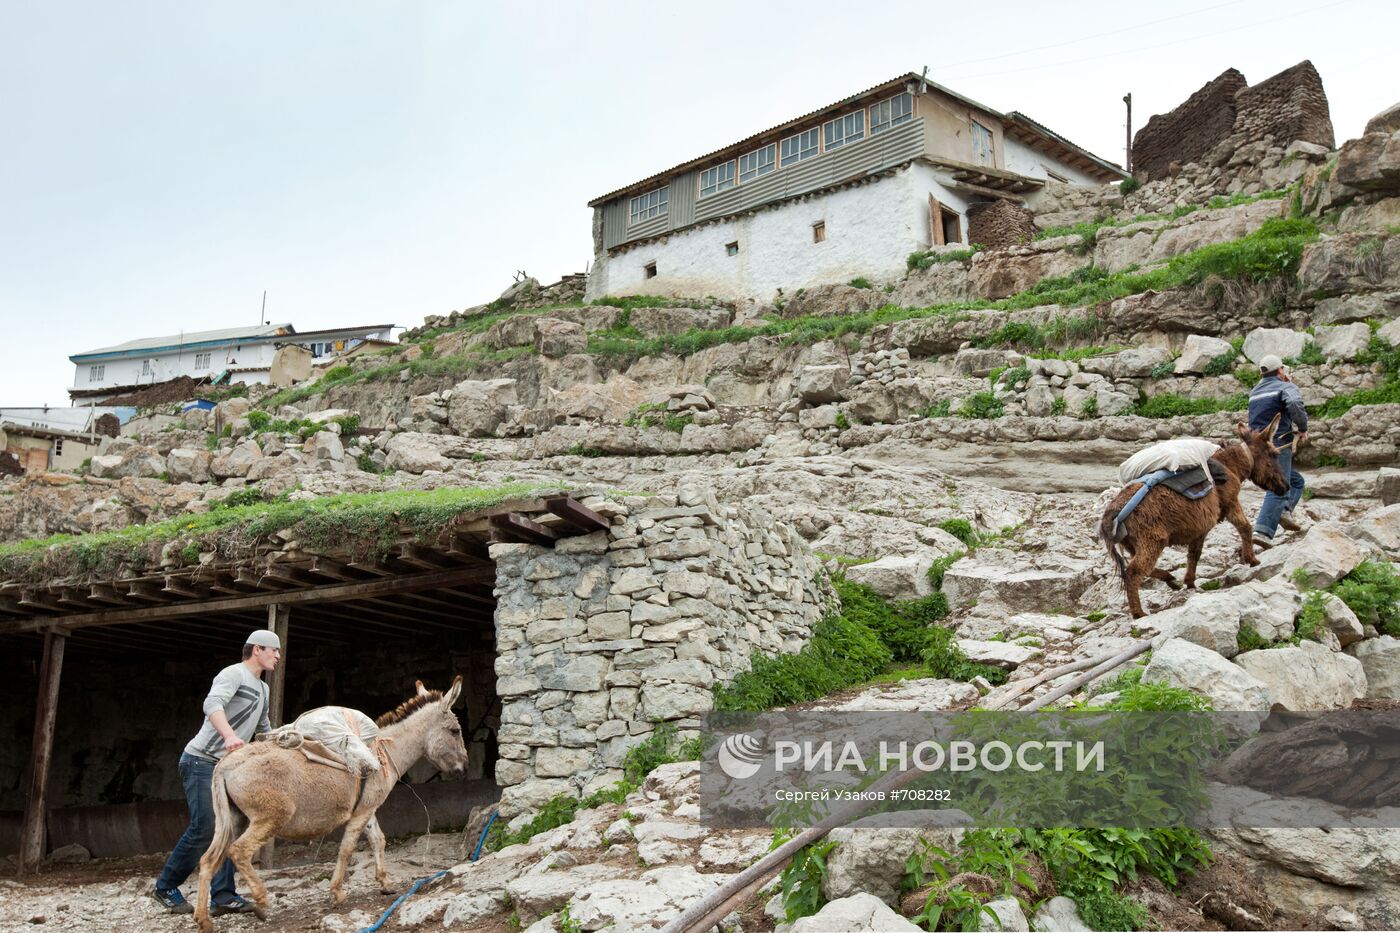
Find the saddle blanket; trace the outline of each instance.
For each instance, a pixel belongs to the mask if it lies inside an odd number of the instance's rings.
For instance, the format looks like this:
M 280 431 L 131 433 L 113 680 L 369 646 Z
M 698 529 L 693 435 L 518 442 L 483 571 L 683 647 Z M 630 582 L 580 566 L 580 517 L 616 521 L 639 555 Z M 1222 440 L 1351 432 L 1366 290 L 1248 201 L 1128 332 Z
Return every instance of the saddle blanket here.
M 1180 438 L 1154 444 L 1134 454 L 1120 465 L 1120 483 L 1126 485 L 1159 470 L 1175 472 L 1187 470 L 1193 467 L 1204 467 L 1220 448 L 1217 444 L 1198 438 Z
M 1225 481 L 1226 469 L 1218 461 L 1208 460 L 1205 466 L 1195 466 L 1189 469 L 1177 471 L 1161 469 L 1130 481 L 1128 485 L 1140 483 L 1140 487 L 1114 518 L 1114 541 L 1122 541 L 1127 532 L 1124 522 L 1155 486 L 1161 485 L 1191 500 L 1198 500 L 1209 494 L 1216 484 Z

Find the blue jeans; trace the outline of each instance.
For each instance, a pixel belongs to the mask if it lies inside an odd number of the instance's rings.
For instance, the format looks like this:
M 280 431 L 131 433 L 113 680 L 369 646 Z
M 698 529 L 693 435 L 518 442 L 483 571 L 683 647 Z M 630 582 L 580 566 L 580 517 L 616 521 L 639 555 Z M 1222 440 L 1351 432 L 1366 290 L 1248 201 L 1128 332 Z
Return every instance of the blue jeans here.
M 200 859 L 208 848 L 214 835 L 215 823 L 211 789 L 214 762 L 182 752 L 178 767 L 188 805 L 190 820 L 189 826 L 176 844 L 156 882 L 157 890 L 177 889 L 192 873 L 197 871 Z M 233 863 L 227 859 L 211 881 L 211 902 L 224 904 L 236 895 Z
M 1304 488 L 1304 477 L 1292 469 L 1293 450 L 1286 448 L 1278 454 L 1278 462 L 1282 473 L 1289 478 L 1289 492 L 1285 497 L 1267 491 L 1258 517 L 1254 525 L 1253 532 L 1272 538 L 1277 531 L 1278 525 L 1284 511 L 1292 512 L 1302 496 Z

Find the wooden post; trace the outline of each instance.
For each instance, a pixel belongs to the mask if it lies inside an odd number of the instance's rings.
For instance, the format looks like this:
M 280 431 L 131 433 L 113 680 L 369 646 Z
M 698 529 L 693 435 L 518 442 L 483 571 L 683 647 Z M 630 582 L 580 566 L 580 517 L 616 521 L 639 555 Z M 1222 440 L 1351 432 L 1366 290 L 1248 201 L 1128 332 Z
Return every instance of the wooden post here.
M 45 635 L 41 666 L 28 789 L 21 836 L 19 858 L 20 871 L 36 870 L 45 853 L 48 779 L 53 748 L 58 695 L 67 631 L 49 630 Z
M 935 246 L 946 245 L 942 221 L 941 203 L 930 194 L 928 197 L 929 203 L 931 234 L 931 244 Z
M 290 609 L 288 605 L 274 603 L 267 606 L 267 628 L 278 636 L 281 644 L 282 660 L 275 671 L 268 675 L 269 687 L 269 712 L 268 716 L 271 727 L 276 728 L 283 724 L 286 675 L 285 668 L 288 650 Z M 262 868 L 269 869 L 274 868 L 275 850 L 275 840 L 270 840 L 261 848 L 258 859 Z

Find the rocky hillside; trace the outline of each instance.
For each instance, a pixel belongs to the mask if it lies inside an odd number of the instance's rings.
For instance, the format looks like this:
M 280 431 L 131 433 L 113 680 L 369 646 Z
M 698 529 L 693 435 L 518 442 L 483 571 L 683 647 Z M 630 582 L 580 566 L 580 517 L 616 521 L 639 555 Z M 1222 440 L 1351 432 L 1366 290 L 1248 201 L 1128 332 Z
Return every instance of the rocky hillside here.
M 225 399 L 211 412 L 148 411 L 102 449 L 82 475 L 0 479 L 0 541 L 16 544 L 55 535 L 111 531 L 233 505 L 389 490 L 538 483 L 671 493 L 692 488 L 790 524 L 851 593 L 919 630 L 920 652 L 888 651 L 875 682 L 851 683 L 829 703 L 848 709 L 964 709 L 1039 673 L 1153 640 L 1144 662 L 1103 676 L 1058 701 L 1107 704 L 1145 684 L 1177 689 L 1221 710 L 1315 710 L 1400 700 L 1400 582 L 1400 218 L 1400 106 L 1372 119 L 1365 135 L 1330 153 L 1316 145 L 1255 146 L 1132 189 L 1050 186 L 1033 204 L 1036 238 L 1005 250 L 947 247 L 912 255 L 900 281 L 838 283 L 759 304 L 635 297 L 596 305 L 520 282 L 495 302 L 427 320 L 390 351 L 355 358 L 292 390 Z M 903 929 L 931 904 L 956 913 L 991 901 L 1007 929 L 1109 928 L 1394 928 L 1400 921 L 1400 830 L 1214 830 L 1197 838 L 1154 837 L 1154 854 L 1104 882 L 1059 862 L 1042 836 L 851 828 L 815 863 L 809 855 L 730 919 L 728 930 Z M 397 915 L 400 927 L 548 931 L 652 929 L 763 855 L 770 833 L 719 833 L 699 824 L 693 763 L 648 768 L 613 795 L 514 819 L 498 852 L 456 868 Z M 1310 441 L 1298 461 L 1310 484 L 1304 528 L 1246 568 L 1231 527 L 1212 532 L 1200 565 L 1201 592 L 1180 592 L 1154 580 L 1142 593 L 1150 616 L 1133 622 L 1095 529 L 1122 460 L 1147 443 L 1183 436 L 1229 439 L 1263 355 L 1285 357 L 1311 413 Z M 996 874 L 990 852 L 1038 876 L 1039 884 Z M 1065 674 L 1025 691 L 1027 701 L 1070 682 Z M 1121 855 L 1121 838 L 1075 839 Z M 940 884 L 934 865 L 975 882 Z M 1185 554 L 1171 549 L 1160 566 L 1178 572 Z M 1252 516 L 1262 495 L 1251 487 L 1243 499 Z M 168 548 L 168 563 L 199 557 Z M 676 754 L 663 740 L 654 764 Z

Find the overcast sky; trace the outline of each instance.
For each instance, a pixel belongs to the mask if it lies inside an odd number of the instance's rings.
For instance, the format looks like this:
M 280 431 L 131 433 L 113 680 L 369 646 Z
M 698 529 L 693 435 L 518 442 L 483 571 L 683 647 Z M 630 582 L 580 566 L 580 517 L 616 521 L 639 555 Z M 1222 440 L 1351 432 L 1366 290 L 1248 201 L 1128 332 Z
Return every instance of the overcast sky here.
M 1238 67 L 1252 84 L 1309 57 L 1323 77 L 1339 142 L 1359 134 L 1367 118 L 1400 98 L 1393 47 L 1400 20 L 1394 0 L 1084 3 L 767 3 L 534 2 L 481 10 L 464 2 L 262 2 L 89 2 L 0 0 L 0 314 L 0 405 L 68 405 L 72 353 L 146 336 L 257 323 L 264 288 L 269 319 L 306 329 L 376 323 L 406 325 L 494 298 L 521 268 L 548 284 L 591 260 L 589 199 L 900 74 L 928 66 L 930 78 L 1000 111 L 1018 109 L 1109 160 L 1123 162 L 1123 94 L 1132 91 L 1136 124 L 1171 108 L 1227 67 Z

